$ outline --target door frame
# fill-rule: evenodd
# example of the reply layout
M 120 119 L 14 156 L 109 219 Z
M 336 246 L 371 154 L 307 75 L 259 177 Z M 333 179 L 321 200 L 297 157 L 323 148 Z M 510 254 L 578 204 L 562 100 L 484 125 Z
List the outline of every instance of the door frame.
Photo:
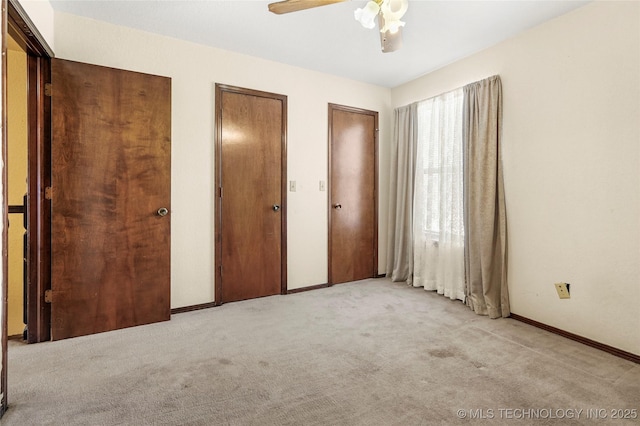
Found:
M 328 240 L 328 286 L 334 285 L 332 273 L 332 211 L 333 203 L 331 191 L 332 185 L 332 158 L 333 134 L 332 130 L 333 126 L 333 111 L 340 111 L 372 116 L 374 120 L 374 188 L 373 186 L 374 197 L 373 201 L 374 205 L 373 248 L 373 263 L 372 278 L 378 277 L 378 244 L 379 210 L 378 202 L 379 198 L 379 156 L 378 152 L 379 148 L 379 129 L 378 112 L 359 108 L 330 103 L 328 105 L 328 157 L 327 190 Z
M 225 84 L 215 83 L 215 154 L 215 176 L 214 199 L 215 221 L 214 225 L 215 245 L 214 300 L 215 307 L 221 305 L 222 289 L 222 202 L 223 195 L 222 184 L 222 99 L 223 92 L 279 100 L 282 106 L 281 158 L 281 273 L 280 294 L 285 295 L 287 291 L 287 96 L 273 93 L 244 88 Z
M 50 58 L 54 56 L 53 51 L 17 0 L 1 0 L 2 10 L 2 48 L 5 59 L 2 63 L 2 139 L 1 146 L 3 165 L 7 163 L 7 93 L 6 40 L 9 34 L 22 45 L 27 54 L 28 104 L 28 161 L 29 193 L 28 208 L 30 233 L 28 242 L 30 261 L 28 268 L 29 282 L 26 296 L 30 302 L 27 312 L 28 323 L 32 325 L 28 338 L 28 343 L 49 340 L 50 308 L 44 301 L 44 293 L 50 283 L 50 253 L 48 249 L 50 238 L 49 204 L 45 197 L 45 187 L 49 184 L 50 168 L 50 100 L 45 94 L 45 83 L 49 82 L 50 66 Z M 2 257 L 3 263 L 2 290 L 3 318 L 1 334 L 2 360 L 2 373 L 0 379 L 0 390 L 4 393 L 0 405 L 0 418 L 7 407 L 7 340 L 8 242 L 7 227 L 4 225 L 2 235 Z M 7 167 L 2 169 L 3 195 L 3 208 L 2 217 L 3 223 L 8 224 L 7 181 Z
M 29 183 L 28 218 L 29 238 L 28 242 L 29 258 L 27 269 L 28 282 L 27 287 L 27 318 L 28 328 L 27 343 L 35 343 L 50 340 L 51 306 L 45 300 L 45 292 L 51 288 L 50 252 L 51 242 L 51 205 L 45 190 L 51 185 L 51 102 L 50 93 L 45 85 L 50 82 L 50 64 L 54 53 L 37 29 L 24 10 L 16 0 L 9 0 L 8 9 L 8 32 L 21 43 L 27 52 L 28 82 L 28 179 Z M 3 147 L 3 153 L 6 148 L 6 143 Z M 6 178 L 6 169 L 3 178 Z

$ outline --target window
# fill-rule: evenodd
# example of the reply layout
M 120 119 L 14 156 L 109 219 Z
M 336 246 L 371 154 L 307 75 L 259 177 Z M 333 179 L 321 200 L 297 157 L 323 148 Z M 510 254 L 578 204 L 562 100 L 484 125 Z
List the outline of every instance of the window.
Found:
M 462 122 L 463 90 L 459 89 L 419 103 L 417 111 L 418 121 L 418 142 L 414 207 L 415 231 L 421 230 L 427 240 L 438 242 L 443 238 L 452 239 L 462 243 L 464 238 L 463 215 L 463 165 Z

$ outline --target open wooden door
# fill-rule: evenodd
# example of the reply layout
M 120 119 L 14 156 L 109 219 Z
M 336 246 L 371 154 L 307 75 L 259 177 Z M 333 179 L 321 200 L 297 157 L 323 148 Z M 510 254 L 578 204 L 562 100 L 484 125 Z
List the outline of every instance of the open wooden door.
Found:
M 52 263 L 51 278 L 52 339 L 56 340 L 167 320 L 170 316 L 170 192 L 171 113 L 170 108 L 171 80 L 167 78 L 62 60 L 52 59 L 52 185 L 48 195 L 52 204 L 51 241 Z

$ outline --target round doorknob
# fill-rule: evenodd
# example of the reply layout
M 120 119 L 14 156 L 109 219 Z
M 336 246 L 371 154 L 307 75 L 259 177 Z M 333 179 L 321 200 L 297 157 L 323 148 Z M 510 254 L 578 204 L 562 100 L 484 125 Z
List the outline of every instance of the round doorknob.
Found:
M 277 212 L 278 211 L 280 210 L 280 205 L 274 204 L 273 206 L 273 210 Z
M 342 205 L 340 204 L 335 204 L 334 207 L 334 209 L 341 209 L 342 207 Z
M 170 211 L 166 208 L 163 207 L 157 210 L 158 217 L 159 216 L 163 217 L 166 216 L 169 212 Z

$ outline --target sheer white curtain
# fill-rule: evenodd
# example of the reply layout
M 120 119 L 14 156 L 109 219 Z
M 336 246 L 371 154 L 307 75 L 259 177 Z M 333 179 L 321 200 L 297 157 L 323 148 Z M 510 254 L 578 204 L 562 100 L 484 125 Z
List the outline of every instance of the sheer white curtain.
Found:
M 415 185 L 413 208 L 413 278 L 409 277 L 409 281 L 413 286 L 433 290 L 450 298 L 465 301 L 464 219 L 463 202 L 463 153 L 462 128 L 464 92 L 462 88 L 418 103 L 417 114 L 417 145 Z

